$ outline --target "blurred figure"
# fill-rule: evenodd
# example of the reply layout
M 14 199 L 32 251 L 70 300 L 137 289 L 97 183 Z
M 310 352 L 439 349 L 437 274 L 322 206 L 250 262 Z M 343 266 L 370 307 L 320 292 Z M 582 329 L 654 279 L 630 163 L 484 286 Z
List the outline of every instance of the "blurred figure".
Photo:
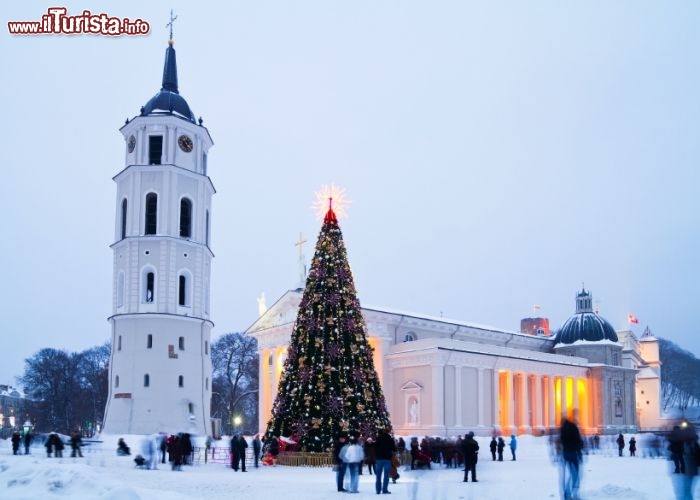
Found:
M 254 467 L 257 468 L 259 467 L 260 451 L 261 453 L 262 444 L 260 439 L 259 434 L 256 434 L 253 439 L 252 443 L 254 458 Z
M 504 437 L 500 437 L 499 436 L 497 445 L 498 461 L 503 461 L 503 453 L 505 446 L 505 442 L 503 438 Z
M 516 436 L 512 433 L 509 445 L 511 451 L 512 457 L 512 461 L 516 461 L 516 455 L 517 443 Z
M 363 448 L 359 443 L 355 435 L 351 435 L 348 443 L 341 448 L 340 457 L 347 466 L 350 477 L 349 493 L 358 493 L 359 477 L 359 471 L 361 464 L 365 457 Z
M 30 445 L 33 438 L 33 436 L 31 432 L 27 431 L 24 436 L 23 439 L 25 452 L 25 456 L 29 454 Z
M 13 455 L 18 455 L 19 451 L 20 444 L 21 438 L 19 431 L 16 431 L 12 433 L 11 440 Z
M 680 424 L 679 429 L 674 438 L 679 438 L 682 446 L 682 452 L 681 456 L 684 467 L 684 473 L 677 475 L 672 475 L 672 479 L 677 500 L 692 500 L 695 498 L 693 494 L 698 473 L 698 466 L 700 462 L 700 445 L 698 442 L 698 436 L 693 426 L 688 421 L 684 421 Z
M 71 453 L 71 457 L 83 457 L 81 449 L 82 445 L 82 438 L 77 430 L 72 432 L 70 437 Z
M 578 492 L 580 485 L 580 466 L 582 459 L 583 440 L 579 429 L 575 419 L 577 414 L 575 409 L 571 418 L 565 415 L 562 417 L 562 421 L 559 438 L 562 456 L 562 492 L 564 500 L 573 500 L 578 498 Z
M 633 437 L 631 437 L 629 443 L 629 448 L 630 454 L 633 458 L 635 456 L 636 450 L 636 439 Z
M 462 443 L 462 453 L 464 460 L 464 477 L 463 482 L 468 482 L 469 473 L 471 472 L 472 482 L 478 482 L 476 475 L 476 467 L 478 456 L 479 445 L 474 438 L 474 433 L 470 431 Z
M 130 449 L 125 442 L 123 438 L 119 438 L 118 443 L 117 454 L 120 455 L 130 455 Z
M 618 456 L 622 457 L 623 455 L 623 451 L 625 447 L 625 441 L 624 437 L 622 433 L 620 433 L 616 441 L 618 446 Z
M 492 461 L 496 461 L 496 457 L 497 443 L 495 436 L 493 436 L 489 446 L 492 457 Z
M 685 463 L 683 455 L 683 438 L 681 433 L 681 429 L 679 425 L 675 425 L 668 437 L 669 444 L 668 447 L 674 466 L 674 474 L 685 474 Z

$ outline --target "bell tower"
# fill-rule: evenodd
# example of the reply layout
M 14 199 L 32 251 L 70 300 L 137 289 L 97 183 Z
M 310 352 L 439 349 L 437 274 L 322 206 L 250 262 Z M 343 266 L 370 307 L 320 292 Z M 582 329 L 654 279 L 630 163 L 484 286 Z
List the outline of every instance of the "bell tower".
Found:
M 210 434 L 211 367 L 210 334 L 213 324 L 210 318 L 210 284 L 212 253 L 210 243 L 211 202 L 215 189 L 207 173 L 207 156 L 213 142 L 201 119 L 197 122 L 188 104 L 179 93 L 175 50 L 171 38 L 166 49 L 161 89 L 140 109 L 140 114 L 127 122 L 120 130 L 125 141 L 124 168 L 113 178 L 117 188 L 113 250 L 113 304 L 110 318 L 112 346 L 110 362 L 109 389 L 103 432 L 110 434 L 147 434 L 156 432 Z

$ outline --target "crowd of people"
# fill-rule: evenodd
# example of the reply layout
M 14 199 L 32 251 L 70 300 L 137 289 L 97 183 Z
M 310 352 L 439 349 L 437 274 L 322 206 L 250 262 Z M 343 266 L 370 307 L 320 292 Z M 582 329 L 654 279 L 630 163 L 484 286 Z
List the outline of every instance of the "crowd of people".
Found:
M 479 444 L 473 432 L 454 438 L 428 437 L 410 437 L 408 447 L 403 437 L 392 438 L 387 429 L 380 429 L 377 435 L 364 438 L 357 433 L 342 433 L 337 438 L 332 452 L 338 492 L 358 492 L 359 480 L 365 465 L 367 473 L 375 476 L 375 489 L 377 494 L 389 494 L 389 482 L 397 483 L 401 465 L 412 470 L 439 465 L 449 468 L 461 468 L 464 473 L 463 482 L 477 482 L 477 469 Z M 561 497 L 566 500 L 578 498 L 581 476 L 582 463 L 586 454 L 607 453 L 635 457 L 637 450 L 637 439 L 632 435 L 627 440 L 622 432 L 616 436 L 584 435 L 577 425 L 575 412 L 562 417 L 561 426 L 550 438 L 552 461 L 561 465 Z M 693 426 L 684 421 L 675 426 L 663 438 L 656 434 L 650 434 L 642 440 L 642 457 L 668 457 L 673 463 L 673 473 L 681 476 L 679 499 L 692 499 L 693 485 L 700 461 L 700 447 L 697 434 Z M 173 470 L 181 470 L 182 465 L 193 465 L 195 449 L 190 435 L 186 433 L 168 435 L 163 433 L 146 436 L 143 440 L 140 453 L 133 459 L 137 466 L 156 470 L 158 462 L 162 464 L 170 463 Z M 260 463 L 272 465 L 284 446 L 283 438 L 274 438 L 263 445 L 257 433 L 249 442 L 242 434 L 235 434 L 229 442 L 228 452 L 231 470 L 246 472 L 246 457 L 251 447 L 253 464 L 257 468 Z M 53 431 L 46 436 L 43 444 L 48 458 L 61 458 L 66 444 L 71 446 L 71 457 L 82 457 L 82 436 L 77 430 L 64 438 Z M 492 461 L 502 462 L 506 445 L 510 450 L 512 462 L 517 460 L 518 441 L 516 435 L 511 434 L 508 444 L 503 436 L 494 434 L 490 439 L 489 448 Z M 35 436 L 28 432 L 23 435 L 18 430 L 10 436 L 13 455 L 20 455 L 20 446 L 24 444 L 24 453 L 29 454 L 30 446 Z M 119 438 L 116 452 L 120 455 L 131 455 L 131 450 L 123 438 Z M 212 439 L 207 437 L 204 454 L 205 464 L 212 444 Z M 665 450 L 661 439 L 668 441 Z

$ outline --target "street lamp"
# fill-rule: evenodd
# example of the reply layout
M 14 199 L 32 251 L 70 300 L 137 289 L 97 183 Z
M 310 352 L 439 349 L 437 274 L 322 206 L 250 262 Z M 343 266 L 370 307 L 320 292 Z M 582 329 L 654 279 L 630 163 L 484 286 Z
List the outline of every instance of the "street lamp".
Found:
M 239 415 L 235 415 L 233 419 L 234 427 L 234 431 L 237 432 L 240 425 L 242 421 L 242 419 Z

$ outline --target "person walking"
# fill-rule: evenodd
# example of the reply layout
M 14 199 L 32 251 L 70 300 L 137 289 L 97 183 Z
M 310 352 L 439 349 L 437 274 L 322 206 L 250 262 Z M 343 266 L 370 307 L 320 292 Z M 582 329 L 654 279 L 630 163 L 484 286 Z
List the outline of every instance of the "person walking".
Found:
M 380 429 L 375 446 L 375 454 L 376 458 L 375 473 L 376 478 L 375 485 L 376 494 L 390 494 L 388 487 L 390 477 L 391 463 L 392 457 L 396 450 L 396 444 L 394 440 L 388 433 L 386 429 Z
M 25 452 L 25 456 L 29 454 L 30 446 L 33 436 L 30 431 L 27 431 L 24 436 L 23 439 Z
M 350 476 L 350 480 L 349 493 L 358 493 L 359 477 L 359 471 L 361 464 L 364 459 L 364 454 L 363 447 L 358 442 L 357 437 L 353 435 L 354 436 L 350 436 L 349 442 L 341 448 L 340 457 L 347 465 Z
M 489 446 L 493 461 L 497 461 L 496 460 L 497 442 L 495 436 L 493 436 Z
M 683 451 L 683 439 L 680 426 L 676 424 L 668 437 L 669 444 L 667 448 L 671 455 L 671 460 L 673 461 L 675 470 L 674 471 L 675 474 L 685 474 L 685 463 Z
M 19 431 L 16 431 L 12 433 L 11 440 L 13 455 L 17 455 L 19 454 L 19 450 L 21 438 Z
M 462 442 L 462 453 L 465 465 L 463 482 L 468 482 L 469 473 L 471 472 L 472 482 L 478 482 L 476 475 L 476 467 L 478 456 L 479 445 L 474 438 L 474 433 L 470 431 Z
M 636 452 L 636 439 L 633 437 L 632 437 L 629 442 L 629 446 L 630 456 L 634 457 Z
M 365 463 L 367 464 L 368 474 L 372 475 L 375 471 L 376 458 L 375 449 L 375 443 L 372 437 L 368 437 L 365 442 L 364 445 Z M 362 471 L 362 464 L 360 467 L 360 474 Z
M 70 437 L 71 453 L 71 457 L 75 457 L 77 456 L 82 458 L 83 456 L 81 451 L 82 441 L 81 437 L 78 431 L 73 431 Z
M 260 434 L 256 434 L 253 439 L 252 443 L 254 458 L 254 467 L 257 468 L 259 467 L 258 461 L 259 462 L 260 455 L 262 444 L 259 435 Z
M 341 451 L 346 443 L 346 438 L 345 434 L 341 433 L 336 440 L 334 444 L 333 455 L 336 473 L 337 492 L 345 492 L 344 483 L 345 474 L 347 469 L 347 464 L 343 460 L 341 456 Z
M 618 445 L 618 449 L 619 455 L 621 458 L 623 455 L 623 451 L 625 447 L 625 441 L 624 437 L 622 433 L 620 433 L 616 441 Z
M 512 433 L 509 445 L 511 451 L 512 457 L 512 461 L 516 461 L 516 455 L 517 443 L 516 436 Z
M 571 418 L 565 415 L 562 418 L 562 422 L 559 433 L 559 441 L 562 457 L 562 491 L 564 500 L 573 500 L 578 498 L 578 492 L 580 485 L 580 465 L 582 457 L 583 442 L 580 431 L 575 419 L 575 410 Z
M 498 440 L 497 447 L 498 457 L 498 461 L 503 461 L 503 453 L 505 446 L 505 442 L 503 438 L 504 437 L 499 437 Z

